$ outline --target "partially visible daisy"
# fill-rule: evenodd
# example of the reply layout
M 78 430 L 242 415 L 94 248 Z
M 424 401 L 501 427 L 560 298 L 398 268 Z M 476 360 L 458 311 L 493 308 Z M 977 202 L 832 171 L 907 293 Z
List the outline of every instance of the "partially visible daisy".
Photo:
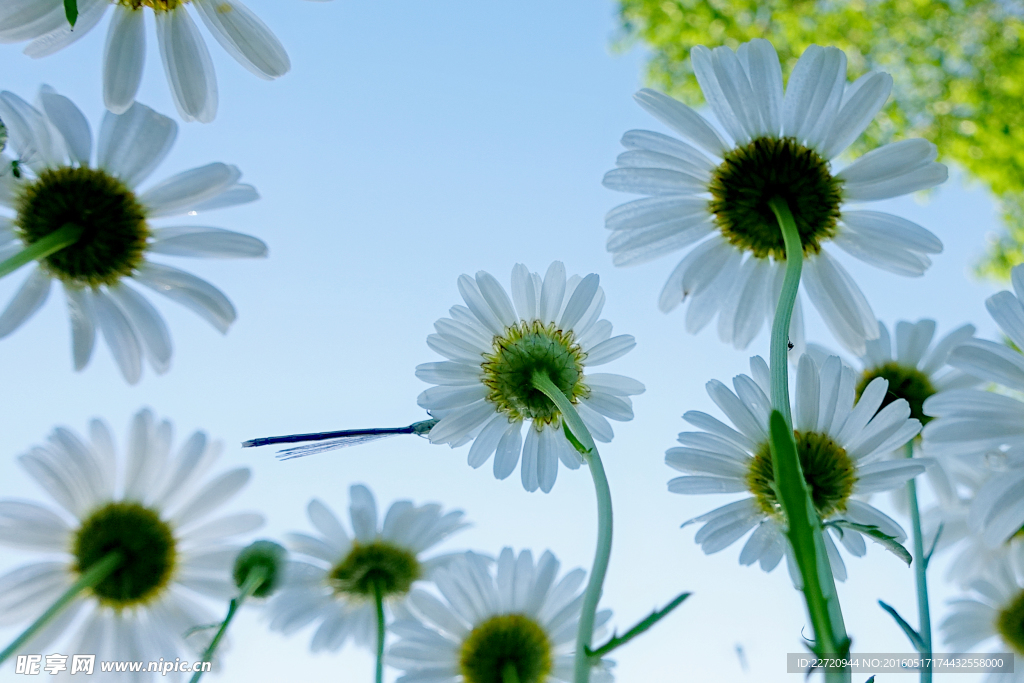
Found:
M 553 262 L 543 279 L 519 263 L 512 270 L 512 298 L 491 274 L 481 271 L 474 278 L 463 274 L 457 282 L 466 306 L 451 307 L 451 318 L 442 318 L 435 323 L 436 334 L 428 335 L 428 346 L 450 360 L 423 364 L 416 368 L 417 377 L 436 386 L 422 392 L 417 402 L 441 420 L 429 431 L 429 441 L 457 446 L 473 440 L 467 460 L 473 468 L 481 467 L 495 452 L 494 475 L 501 480 L 513 473 L 522 452 L 522 482 L 525 490 L 550 492 L 556 480 L 559 460 L 570 469 L 577 469 L 582 461 L 562 430 L 563 418 L 554 403 L 531 384 L 534 371 L 544 372 L 576 408 L 595 440 L 609 442 L 614 436 L 607 418 L 623 421 L 633 419 L 631 396 L 644 392 L 644 385 L 624 376 L 603 373 L 583 374 L 586 369 L 615 360 L 636 346 L 632 335 L 611 336 L 612 323 L 600 318 L 605 299 L 597 274 L 566 279 L 563 263 Z M 525 439 L 521 436 L 524 422 L 528 425 Z
M 885 199 L 932 187 L 946 181 L 947 168 L 936 162 L 936 146 L 922 139 L 901 140 L 869 152 L 836 173 L 830 163 L 861 135 L 888 98 L 893 81 L 886 73 L 870 72 L 851 84 L 846 84 L 846 57 L 840 49 L 811 46 L 800 56 L 784 93 L 781 69 L 776 51 L 767 40 L 754 40 L 733 49 L 696 46 L 691 52 L 694 70 L 709 106 L 732 141 L 727 141 L 693 109 L 656 91 L 643 89 L 635 97 L 641 106 L 688 141 L 684 142 L 657 132 L 636 130 L 625 133 L 618 168 L 605 174 L 605 187 L 648 197 L 619 206 L 607 214 L 608 244 L 616 265 L 638 264 L 700 242 L 676 267 L 662 290 L 658 306 L 666 313 L 688 298 L 686 330 L 697 333 L 717 315 L 720 339 L 744 349 L 773 315 L 785 271 L 785 250 L 781 231 L 768 202 L 775 197 L 785 200 L 794 216 L 804 249 L 803 288 L 837 339 L 853 353 L 865 354 L 865 340 L 878 337 L 877 322 L 866 299 L 849 274 L 823 247 L 829 242 L 864 262 L 900 275 L 920 276 L 930 264 L 929 254 L 939 253 L 943 245 L 931 232 L 909 221 L 886 213 L 846 209 L 848 203 Z M 802 311 L 797 303 L 790 334 L 797 347 L 803 339 Z
M 248 468 L 234 468 L 211 478 L 206 475 L 222 451 L 219 443 L 209 441 L 204 432 L 194 432 L 171 457 L 172 427 L 168 421 L 157 422 L 147 409 L 134 415 L 126 444 L 127 458 L 120 460 L 109 428 L 100 420 L 91 421 L 89 440 L 62 426 L 55 429 L 45 446 L 38 446 L 19 458 L 20 465 L 55 499 L 58 509 L 28 501 L 7 499 L 0 501 L 0 543 L 45 553 L 46 558 L 18 568 L 0 578 L 0 624 L 30 624 L 91 567 L 115 550 L 123 555 L 122 564 L 90 590 L 83 592 L 27 646 L 41 652 L 66 631 L 74 631 L 69 647 L 74 652 L 94 653 L 102 660 L 144 660 L 195 656 L 182 637 L 192 627 L 218 620 L 196 598 L 199 594 L 226 601 L 237 592 L 230 572 L 239 549 L 232 537 L 261 527 L 264 518 L 256 513 L 237 513 L 210 518 L 250 480 Z M 95 671 L 100 680 L 113 680 L 121 675 Z M 79 618 L 78 627 L 69 628 Z
M 255 201 L 260 196 L 252 186 L 238 183 L 241 173 L 237 167 L 217 162 L 181 173 L 137 193 L 137 189 L 169 152 L 178 131 L 176 122 L 137 102 L 123 115 L 106 114 L 100 130 L 95 166 L 91 166 L 92 138 L 87 120 L 71 101 L 45 86 L 40 91 L 37 109 L 10 92 L 0 92 L 0 114 L 9 126 L 12 146 L 19 156 L 19 171 L 13 172 L 10 159 L 0 154 L 0 206 L 13 212 L 13 216 L 0 215 L 0 262 L 70 223 L 84 230 L 77 242 L 39 261 L 0 317 L 0 339 L 13 332 L 44 304 L 55 279 L 63 285 L 71 318 L 73 367 L 81 371 L 91 358 L 97 327 L 102 333 L 124 378 L 133 385 L 140 379 L 144 357 L 158 374 L 168 370 L 172 352 L 171 337 L 159 312 L 126 280 L 131 280 L 186 306 L 224 333 L 237 316 L 228 297 L 207 282 L 171 266 L 150 261 L 149 254 L 198 257 L 249 258 L 266 256 L 266 245 L 254 237 L 213 227 L 182 225 L 158 228 L 150 225 L 150 219 L 184 215 Z
M 309 519 L 320 535 L 292 533 L 286 535 L 291 551 L 309 559 L 288 561 L 284 583 L 267 605 L 272 629 L 290 634 L 315 621 L 321 621 L 311 643 L 311 651 L 338 650 L 350 636 L 359 646 L 376 647 L 377 620 L 375 602 L 375 584 L 381 587 L 386 611 L 400 609 L 414 583 L 419 580 L 430 579 L 437 568 L 445 564 L 452 557 L 446 554 L 426 559 L 422 554 L 465 526 L 462 511 L 442 512 L 439 504 L 416 506 L 405 500 L 393 503 L 380 524 L 373 495 L 364 485 L 350 487 L 352 538 L 326 505 L 314 498 L 308 505 Z
M 488 560 L 468 552 L 434 574 L 434 581 L 444 601 L 421 589 L 413 589 L 408 603 L 415 618 L 396 622 L 390 628 L 401 638 L 388 649 L 386 663 L 405 672 L 397 679 L 399 683 L 487 683 L 514 680 L 524 683 L 569 682 L 573 680 L 574 653 L 583 596 L 579 590 L 587 573 L 582 569 L 574 569 L 556 582 L 560 562 L 547 550 L 535 564 L 531 551 L 525 550 L 516 557 L 511 548 L 503 548 L 493 572 Z M 601 683 L 612 682 L 611 663 L 603 659 L 592 669 L 591 680 Z M 595 626 L 601 628 L 611 617 L 610 609 L 597 612 Z M 504 672 L 511 667 L 516 677 L 512 680 Z
M 1016 398 L 1024 389 L 1024 358 L 1018 349 L 1024 348 L 1024 306 L 1020 299 L 1024 294 L 1024 266 L 1017 266 L 1010 272 L 1015 295 L 1006 290 L 986 299 L 986 307 L 993 318 L 1016 348 L 982 339 L 969 339 L 953 350 L 948 361 L 954 367 L 1010 390 L 1014 396 L 969 388 L 931 397 L 923 406 L 926 414 L 936 417 L 923 431 L 924 443 L 930 454 L 948 457 L 983 457 L 1004 470 L 1000 476 L 993 477 L 977 491 L 969 516 L 970 525 L 993 547 L 1004 542 L 1024 526 L 1024 402 Z
M 992 561 L 986 569 L 985 576 L 975 579 L 969 586 L 975 597 L 964 597 L 950 601 L 950 613 L 942 622 L 940 626 L 945 643 L 955 652 L 968 652 L 988 640 L 998 652 L 1012 652 L 1015 659 L 1013 673 L 990 673 L 982 680 L 986 683 L 1024 683 L 1024 599 L 1024 584 L 1020 580 L 1020 573 L 1013 568 L 1013 556 L 1004 553 L 1001 557 Z
M 805 353 L 798 362 L 793 418 L 798 455 L 817 513 L 823 522 L 846 521 L 874 527 L 902 543 L 907 535 L 893 519 L 855 496 L 898 488 L 926 469 L 921 460 L 879 460 L 913 438 L 922 426 L 910 416 L 910 406 L 901 398 L 879 410 L 886 395 L 888 382 L 879 376 L 870 382 L 858 401 L 855 397 L 856 374 L 833 355 L 820 367 Z M 703 412 L 689 411 L 682 417 L 703 431 L 679 433 L 678 441 L 683 445 L 666 451 L 666 464 L 687 475 L 669 481 L 669 491 L 682 494 L 745 493 L 749 496 L 688 521 L 704 523 L 694 538 L 707 554 L 719 552 L 753 530 L 738 559 L 746 566 L 759 561 L 763 570 L 771 572 L 785 554 L 787 542 L 783 534 L 785 522 L 775 494 L 768 425 L 771 412 L 768 365 L 758 356 L 751 359 L 752 376 L 738 375 L 733 381 L 735 393 L 716 380 L 707 383 L 707 393 L 732 422 L 734 428 Z M 855 530 L 829 528 L 853 556 L 863 556 L 867 549 L 862 535 Z M 846 579 L 846 568 L 831 537 L 825 533 L 825 544 L 836 579 Z
M 35 58 L 53 54 L 87 34 L 103 17 L 108 7 L 114 6 L 103 57 L 103 96 L 106 107 L 114 113 L 122 114 L 132 106 L 141 81 L 146 45 L 143 17 L 146 8 L 153 10 L 159 49 L 172 96 L 182 120 L 208 122 L 216 117 L 218 101 L 216 77 L 206 44 L 186 7 L 190 3 L 209 31 L 228 53 L 255 75 L 268 80 L 281 76 L 290 69 L 290 61 L 282 45 L 265 24 L 238 0 L 78 0 L 79 16 L 73 29 L 66 20 L 63 0 L 6 0 L 0 10 L 0 44 L 31 40 L 24 53 Z

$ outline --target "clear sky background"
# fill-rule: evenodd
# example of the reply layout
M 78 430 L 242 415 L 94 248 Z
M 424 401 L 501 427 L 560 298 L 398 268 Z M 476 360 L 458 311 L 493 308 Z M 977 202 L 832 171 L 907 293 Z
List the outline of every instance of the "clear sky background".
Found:
M 311 531 L 304 510 L 318 496 L 347 521 L 348 486 L 365 482 L 383 507 L 404 498 L 464 509 L 473 525 L 443 547 L 497 553 L 504 546 L 554 551 L 567 569 L 592 563 L 596 512 L 590 476 L 561 468 L 552 494 L 524 492 L 517 472 L 503 482 L 465 464 L 468 446 L 454 451 L 411 436 L 280 464 L 269 449 L 240 449 L 240 441 L 262 435 L 370 426 L 401 426 L 425 417 L 415 398 L 427 385 L 414 377 L 415 365 L 440 359 L 424 343 L 434 321 L 459 302 L 456 277 L 484 269 L 507 285 L 515 262 L 543 272 L 552 260 L 564 260 L 569 273 L 599 273 L 614 331 L 636 335 L 638 348 L 606 369 L 644 381 L 648 391 L 634 400 L 636 420 L 615 426 L 616 439 L 602 449 L 615 503 L 615 542 L 603 602 L 622 631 L 684 589 L 695 595 L 648 634 L 615 653 L 618 681 L 798 681 L 785 673 L 785 653 L 802 651 L 803 605 L 782 567 L 771 574 L 737 564 L 741 543 L 707 558 L 680 523 L 731 500 L 728 496 L 685 497 L 667 493 L 666 482 L 677 474 L 662 462 L 690 408 L 718 414 L 703 384 L 747 371 L 749 355 L 768 353 L 765 331 L 744 352 L 720 344 L 712 326 L 696 337 L 684 333 L 682 309 L 665 316 L 655 307 L 658 294 L 678 255 L 630 269 L 615 269 L 605 249 L 604 213 L 632 197 L 604 190 L 600 178 L 614 163 L 622 133 L 632 128 L 664 129 L 631 101 L 642 82 L 643 52 L 615 53 L 615 6 L 612 2 L 301 2 L 297 0 L 250 0 L 249 5 L 276 33 L 292 56 L 292 72 L 275 82 L 259 81 L 236 63 L 207 35 L 220 86 L 220 110 L 214 124 L 181 124 L 177 144 L 152 181 L 217 160 L 235 164 L 264 197 L 257 203 L 167 223 L 217 226 L 254 234 L 270 244 L 266 261 L 208 261 L 155 257 L 208 279 L 230 295 L 240 318 L 225 338 L 190 312 L 161 297 L 149 297 L 168 321 L 175 347 L 171 370 L 159 377 L 147 367 L 138 386 L 125 385 L 102 341 L 84 372 L 72 371 L 67 311 L 58 288 L 41 312 L 0 345 L 0 497 L 47 498 L 14 461 L 59 423 L 83 433 L 92 416 L 107 419 L 123 446 L 129 418 L 144 405 L 176 423 L 176 445 L 198 428 L 226 442 L 221 467 L 248 464 L 255 477 L 229 509 L 261 511 L 269 521 L 258 536 L 279 539 L 285 531 Z M 997 332 L 982 303 L 997 288 L 968 274 L 998 224 L 992 199 L 954 173 L 951 181 L 930 195 L 874 204 L 934 230 L 947 247 L 924 278 L 909 279 L 875 270 L 839 253 L 883 322 L 934 317 L 942 334 L 969 320 L 989 339 Z M 310 655 L 311 628 L 287 638 L 268 631 L 258 608 L 247 607 L 234 626 L 219 681 L 371 681 L 372 656 L 350 645 L 336 653 Z M 910 652 L 910 644 L 875 602 L 884 598 L 914 623 L 913 573 L 875 545 L 863 559 L 846 557 L 850 578 L 839 590 L 855 652 Z M 0 86 L 31 101 L 43 82 L 75 100 L 97 132 L 103 111 L 100 62 L 109 17 L 72 48 L 35 62 L 17 45 L 0 46 Z M 149 17 L 147 62 L 139 100 L 175 118 Z M 933 613 L 937 624 L 952 593 L 940 582 L 944 557 L 933 568 Z M 26 275 L 19 272 L 0 282 L 0 306 L 5 304 Z M 835 345 L 818 318 L 810 313 L 808 339 Z M 29 554 L 2 549 L 0 573 L 25 562 Z M 0 680 L 19 680 L 6 665 Z M 911 680 L 884 673 L 875 680 Z M 18 631 L 0 630 L 5 643 Z

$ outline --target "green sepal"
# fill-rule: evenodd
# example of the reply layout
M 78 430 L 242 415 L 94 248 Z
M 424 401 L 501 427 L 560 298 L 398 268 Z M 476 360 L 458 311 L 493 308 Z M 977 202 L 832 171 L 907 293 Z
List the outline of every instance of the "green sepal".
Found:
M 825 526 L 836 528 L 841 534 L 844 527 L 861 533 L 873 539 L 910 566 L 912 562 L 912 555 L 894 537 L 884 533 L 875 525 L 864 525 L 841 519 L 826 521 Z
M 582 455 L 588 455 L 591 451 L 588 449 L 573 435 L 565 421 L 562 422 L 563 431 L 567 439 L 574 448 Z
M 883 601 L 879 599 L 878 604 L 888 613 L 889 613 L 907 636 L 916 650 L 922 654 L 926 653 L 928 649 L 925 645 L 919 633 L 905 621 L 894 608 Z
M 74 27 L 79 14 L 77 4 L 77 0 L 63 0 L 66 17 L 70 25 Z

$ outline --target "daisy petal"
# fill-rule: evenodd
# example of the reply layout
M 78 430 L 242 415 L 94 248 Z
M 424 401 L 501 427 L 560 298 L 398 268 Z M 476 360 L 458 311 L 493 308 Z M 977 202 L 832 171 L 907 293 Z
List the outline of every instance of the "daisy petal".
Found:
M 224 334 L 236 317 L 235 309 L 226 296 L 213 286 L 201 279 L 172 267 L 146 261 L 133 275 L 133 279 L 144 285 L 185 306 L 209 322 Z
M 180 6 L 172 10 L 155 13 L 158 41 L 165 71 L 179 115 L 186 121 L 197 120 L 206 124 L 215 118 L 217 109 L 217 86 L 211 58 L 201 35 L 184 7 Z
M 106 108 L 114 114 L 124 114 L 133 104 L 140 85 L 145 56 L 145 30 L 142 11 L 118 4 L 115 8 L 107 36 L 103 58 L 103 97 Z
M 194 4 L 207 28 L 224 49 L 241 64 L 257 76 L 270 80 L 285 74 L 290 70 L 290 61 L 284 48 L 266 25 L 242 3 L 229 0 L 195 0 Z
M 128 187 L 133 188 L 145 180 L 169 153 L 177 134 L 177 124 L 171 119 L 156 112 L 145 105 L 134 103 L 122 114 L 105 113 L 99 134 L 97 162 L 99 167 L 120 178 Z
M 263 241 L 249 235 L 213 227 L 197 226 L 178 226 L 157 229 L 152 231 L 153 241 L 147 251 L 171 255 L 204 258 L 259 258 L 267 256 L 267 246 Z
M 42 307 L 46 300 L 50 291 L 51 279 L 41 268 L 37 267 L 33 270 L 0 316 L 0 338 L 6 337 L 13 332 Z

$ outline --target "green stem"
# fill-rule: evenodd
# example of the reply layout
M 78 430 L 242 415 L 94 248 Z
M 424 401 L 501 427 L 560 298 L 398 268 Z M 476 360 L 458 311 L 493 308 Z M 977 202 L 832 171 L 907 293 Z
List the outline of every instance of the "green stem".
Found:
M 782 370 L 771 372 L 771 399 L 773 407 L 781 412 L 787 424 L 792 426 L 788 382 L 788 364 L 789 334 L 793 310 L 798 292 L 802 268 L 803 252 L 802 244 L 794 218 L 784 199 L 776 198 L 769 201 L 769 205 L 775 214 L 783 236 L 786 252 L 786 269 L 781 292 L 772 328 L 770 347 L 770 364 L 773 369 L 778 368 Z
M 4 261 L 0 262 L 0 279 L 33 260 L 40 260 L 52 254 L 76 243 L 82 232 L 82 227 L 69 223 L 52 233 L 28 245 L 21 251 Z
M 110 553 L 91 567 L 32 624 L 5 649 L 0 654 L 0 665 L 6 660 L 55 617 L 83 591 L 96 586 L 120 566 L 123 560 L 121 553 L 115 551 Z
M 257 566 L 250 570 L 246 579 L 240 589 L 239 595 L 230 601 L 227 614 L 214 638 L 202 656 L 202 662 L 211 662 L 214 654 L 235 615 L 244 602 L 255 593 L 266 579 L 268 573 L 266 567 Z M 195 672 L 189 683 L 198 683 L 202 676 L 202 666 L 200 670 Z
M 504 667 L 502 671 L 502 683 L 520 683 L 517 670 L 515 664 L 509 661 Z
M 383 677 L 383 662 L 385 638 L 385 619 L 383 601 L 383 590 L 379 581 L 374 580 L 373 584 L 377 621 L 377 637 L 376 670 L 375 679 L 376 683 L 382 683 Z
M 671 603 L 661 610 L 656 610 L 625 632 L 622 636 L 614 635 L 608 642 L 594 650 L 588 651 L 588 655 L 591 659 L 598 660 L 604 655 L 624 645 L 650 628 L 660 620 L 666 616 L 692 594 L 685 592 L 676 597 Z
M 913 530 L 913 550 L 919 621 L 918 633 L 926 651 L 921 652 L 922 657 L 930 659 L 932 655 L 932 639 L 929 602 L 927 583 L 927 570 L 928 560 L 925 554 L 922 530 L 916 490 L 916 484 L 914 478 L 907 481 L 909 501 Z M 932 679 L 931 667 L 925 667 L 920 674 L 920 683 L 931 683 Z M 913 439 L 906 444 L 905 449 L 907 458 L 913 458 Z
M 547 396 L 558 408 L 566 428 L 589 467 L 595 485 L 598 513 L 598 536 L 594 562 L 585 592 L 580 618 L 575 652 L 574 683 L 589 683 L 591 663 L 588 654 L 592 639 L 596 612 L 609 562 L 611 551 L 613 521 L 611 496 L 606 475 L 595 442 L 571 402 L 544 372 L 536 371 L 532 377 L 532 385 Z
M 786 535 L 794 552 L 794 559 L 801 577 L 802 590 L 814 633 L 815 649 L 819 654 L 842 655 L 849 649 L 849 643 L 826 549 L 822 527 L 800 464 L 793 431 L 788 382 L 789 329 L 796 300 L 802 268 L 803 247 L 794 218 L 786 202 L 778 197 L 768 202 L 778 221 L 786 249 L 786 271 L 772 329 L 770 353 L 771 399 L 774 408 L 770 421 L 770 445 L 777 498 L 787 524 Z M 845 682 L 851 679 L 850 669 L 836 671 L 828 670 L 825 675 L 825 681 Z

